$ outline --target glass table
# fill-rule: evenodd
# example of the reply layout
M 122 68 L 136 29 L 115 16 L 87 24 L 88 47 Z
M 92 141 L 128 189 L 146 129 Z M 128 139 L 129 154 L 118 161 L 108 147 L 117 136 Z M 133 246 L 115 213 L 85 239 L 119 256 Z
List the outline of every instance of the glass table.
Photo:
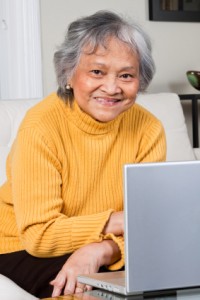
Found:
M 124 296 L 101 290 L 95 290 L 83 293 L 65 296 L 61 296 L 52 298 L 45 298 L 42 300 L 144 300 L 148 299 L 155 300 L 200 300 L 200 288 L 197 288 L 193 289 L 186 289 L 174 291 L 170 291 L 159 293 L 160 292 L 154 293 L 146 293 L 142 295 L 126 296 Z

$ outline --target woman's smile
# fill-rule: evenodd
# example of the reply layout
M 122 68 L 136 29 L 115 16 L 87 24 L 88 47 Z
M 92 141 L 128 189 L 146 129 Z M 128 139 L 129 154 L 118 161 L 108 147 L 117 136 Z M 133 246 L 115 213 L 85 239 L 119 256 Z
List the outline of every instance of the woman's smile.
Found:
M 107 106 L 112 106 L 116 105 L 122 101 L 121 99 L 106 97 L 94 97 L 94 98 L 97 102 L 97 103 Z

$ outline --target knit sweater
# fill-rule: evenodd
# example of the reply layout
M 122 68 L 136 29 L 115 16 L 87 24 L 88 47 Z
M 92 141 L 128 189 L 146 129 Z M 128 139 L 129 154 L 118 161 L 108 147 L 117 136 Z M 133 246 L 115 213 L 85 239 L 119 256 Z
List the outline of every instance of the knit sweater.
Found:
M 165 160 L 166 151 L 165 136 L 162 125 L 155 117 L 142 107 L 136 104 L 112 121 L 105 123 L 98 122 L 82 111 L 75 101 L 72 108 L 53 93 L 28 111 L 19 129 L 17 136 L 7 160 L 7 180 L 0 190 L 0 253 L 7 253 L 21 250 L 25 250 L 35 257 L 51 257 L 73 252 L 77 249 L 89 243 L 102 241 L 104 239 L 113 239 L 118 245 L 121 251 L 121 259 L 109 268 L 114 269 L 120 268 L 124 263 L 123 237 L 117 237 L 112 234 L 103 235 L 102 232 L 112 212 L 123 210 L 123 195 L 122 172 L 124 163 L 139 163 Z

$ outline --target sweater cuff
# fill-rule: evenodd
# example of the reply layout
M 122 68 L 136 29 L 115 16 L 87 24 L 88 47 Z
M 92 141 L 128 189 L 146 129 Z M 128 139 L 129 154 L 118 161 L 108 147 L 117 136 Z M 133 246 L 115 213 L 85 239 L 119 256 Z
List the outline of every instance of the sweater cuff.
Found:
M 109 210 L 101 213 L 85 216 L 79 216 L 81 217 L 76 216 L 74 219 L 72 216 L 72 228 L 71 237 L 72 245 L 73 249 L 77 249 L 83 246 L 84 245 L 95 242 L 100 242 L 103 240 L 103 236 L 102 232 L 111 215 L 113 212 L 112 208 Z
M 120 269 L 125 265 L 124 252 L 124 237 L 122 236 L 115 236 L 114 234 L 110 233 L 109 233 L 102 238 L 104 239 L 111 239 L 117 244 L 119 248 L 121 253 L 121 257 L 120 260 L 117 261 L 113 264 L 106 267 L 111 271 L 119 270 Z

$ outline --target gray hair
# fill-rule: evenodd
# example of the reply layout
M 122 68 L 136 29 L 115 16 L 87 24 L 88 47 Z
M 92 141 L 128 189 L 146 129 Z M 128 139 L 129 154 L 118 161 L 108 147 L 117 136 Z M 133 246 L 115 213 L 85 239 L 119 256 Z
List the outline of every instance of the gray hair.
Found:
M 58 85 L 57 93 L 59 97 L 72 103 L 73 101 L 73 90 L 65 87 L 74 73 L 77 66 L 84 47 L 89 44 L 91 47 L 91 53 L 94 53 L 99 45 L 104 45 L 106 48 L 106 43 L 109 37 L 114 37 L 127 44 L 134 52 L 138 54 L 139 62 L 139 68 L 140 80 L 139 91 L 144 91 L 147 87 L 152 79 L 155 71 L 155 67 L 151 52 L 151 43 L 148 36 L 141 27 L 136 24 L 124 19 L 115 13 L 108 11 L 99 11 L 94 14 L 87 17 L 80 18 L 70 24 L 66 35 L 64 41 L 54 55 L 54 62 Z

